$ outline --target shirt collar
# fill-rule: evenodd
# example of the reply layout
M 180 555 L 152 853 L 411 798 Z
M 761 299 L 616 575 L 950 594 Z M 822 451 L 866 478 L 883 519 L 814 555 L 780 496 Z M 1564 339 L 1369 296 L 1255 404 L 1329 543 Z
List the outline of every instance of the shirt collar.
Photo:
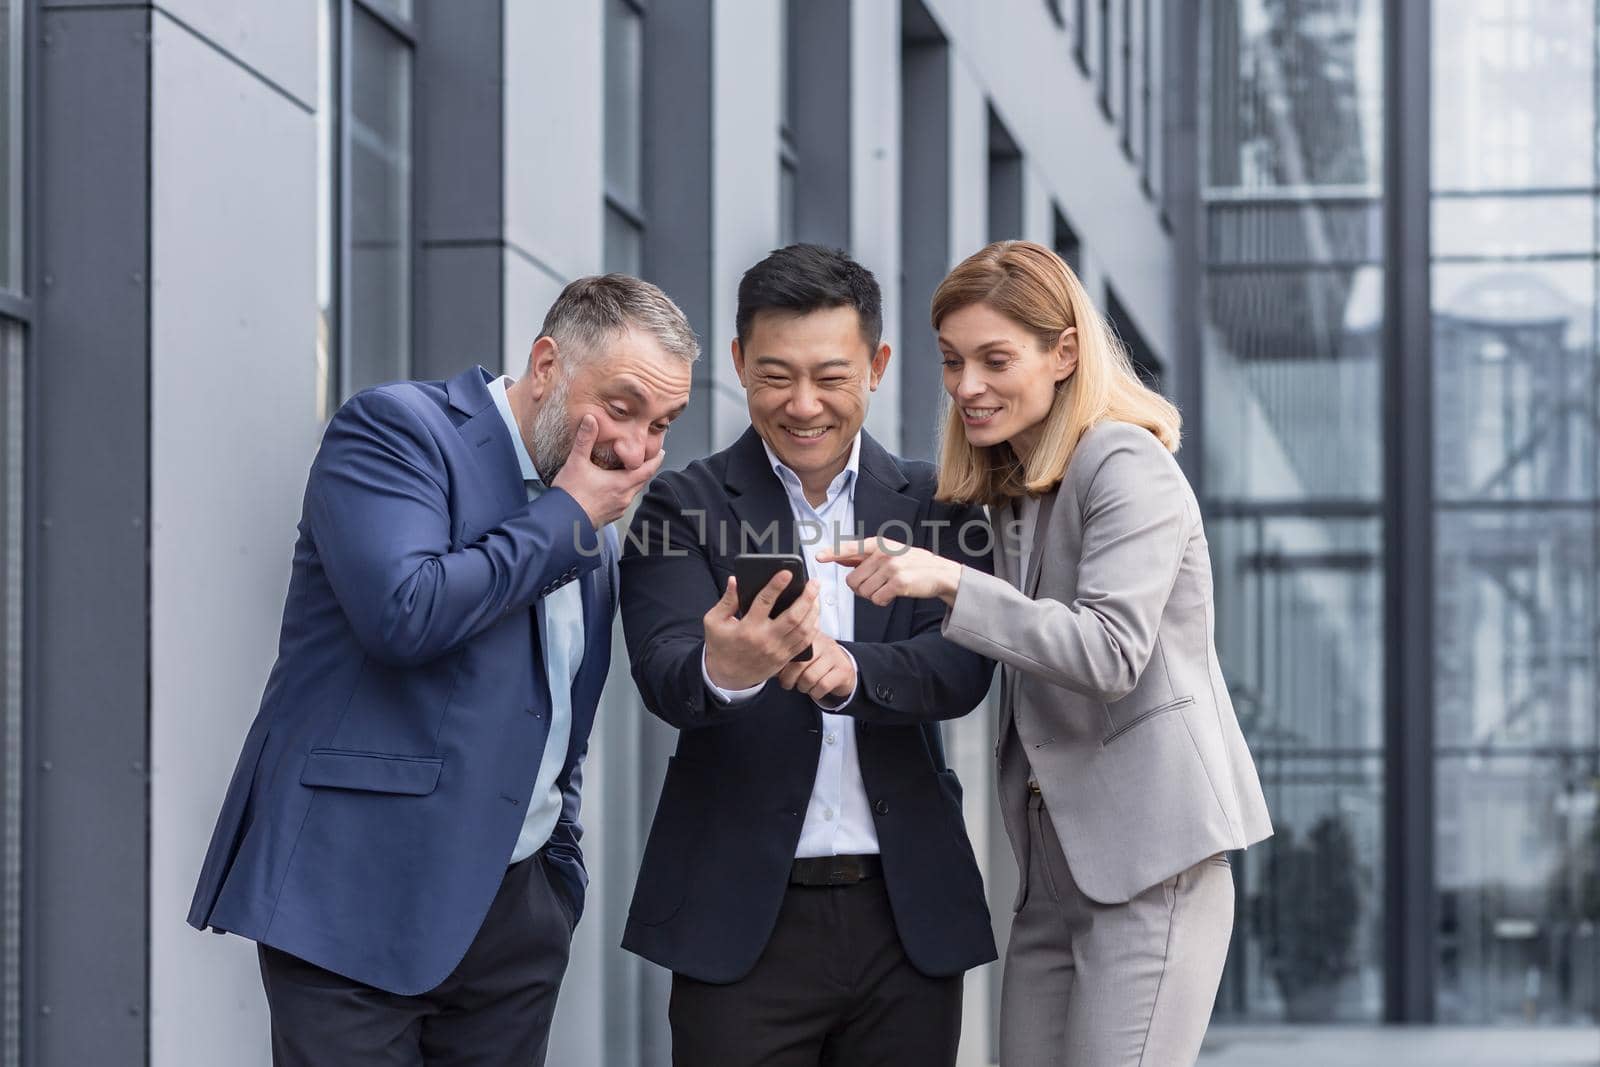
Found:
M 853 440 L 850 454 L 845 467 L 835 478 L 828 488 L 825 499 L 831 501 L 848 488 L 853 488 L 859 469 L 862 431 L 858 431 Z M 802 492 L 802 484 L 797 474 L 780 460 L 768 443 L 763 439 L 762 444 L 774 472 L 785 486 L 793 492 Z
M 487 388 L 512 440 L 514 452 L 517 459 L 525 482 L 543 483 L 532 458 L 529 454 L 519 426 L 511 409 L 507 393 L 507 385 L 513 381 L 507 376 L 501 376 L 487 383 Z

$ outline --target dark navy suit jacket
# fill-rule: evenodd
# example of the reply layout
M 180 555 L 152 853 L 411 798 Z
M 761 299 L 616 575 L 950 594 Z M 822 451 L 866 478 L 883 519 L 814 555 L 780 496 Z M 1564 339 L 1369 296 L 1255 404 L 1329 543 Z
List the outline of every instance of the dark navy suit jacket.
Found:
M 448 382 L 407 382 L 365 391 L 348 401 L 332 419 L 309 475 L 275 665 L 230 784 L 188 916 L 190 924 L 239 934 L 386 991 L 413 995 L 437 986 L 458 964 L 478 930 L 503 877 L 525 815 L 550 726 L 550 700 L 534 607 L 539 599 L 571 580 L 581 581 L 586 646 L 573 691 L 570 741 L 560 778 L 565 804 L 545 853 L 575 922 L 587 884 L 578 837 L 580 768 L 608 665 L 617 550 L 615 531 L 597 532 L 572 496 L 552 487 L 530 504 L 511 440 L 487 389 L 488 373 L 475 367 Z
M 729 449 L 656 478 L 636 513 L 624 554 L 622 612 L 634 678 L 649 710 L 681 731 L 650 830 L 622 947 L 703 982 L 729 983 L 749 974 L 767 943 L 779 912 L 816 775 L 822 738 L 820 711 L 810 698 L 771 683 L 752 701 L 724 707 L 707 693 L 702 676 L 703 617 L 724 590 L 740 548 L 741 522 L 756 540 L 771 527 L 779 537 L 749 551 L 795 551 L 795 524 L 789 501 L 753 429 Z M 946 765 L 938 720 L 960 717 L 984 700 L 993 663 L 944 640 L 939 631 L 945 608 L 939 601 L 899 599 L 884 608 L 856 598 L 853 641 L 842 642 L 859 664 L 857 694 L 839 713 L 855 717 L 860 768 L 874 820 L 896 929 L 911 964 L 930 977 L 955 974 L 997 958 L 982 881 L 964 825 L 958 776 Z M 941 553 L 987 572 L 991 561 L 986 537 L 970 538 L 975 554 L 962 551 L 956 532 L 962 522 L 984 522 L 981 511 L 934 502 L 935 471 L 929 464 L 899 460 L 863 434 L 855 499 L 856 522 L 868 532 L 929 547 L 937 534 Z

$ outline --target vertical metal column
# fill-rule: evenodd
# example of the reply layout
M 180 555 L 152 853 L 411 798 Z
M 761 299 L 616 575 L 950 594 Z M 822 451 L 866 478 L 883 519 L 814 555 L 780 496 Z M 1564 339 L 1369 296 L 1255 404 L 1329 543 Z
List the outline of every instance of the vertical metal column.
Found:
M 1433 433 L 1430 256 L 1430 2 L 1387 0 L 1384 6 L 1385 146 L 1384 164 L 1386 285 L 1384 414 L 1385 418 L 1384 499 L 1385 537 L 1386 949 L 1385 1017 L 1392 1022 L 1429 1022 L 1436 1012 L 1438 920 L 1434 856 L 1434 580 Z

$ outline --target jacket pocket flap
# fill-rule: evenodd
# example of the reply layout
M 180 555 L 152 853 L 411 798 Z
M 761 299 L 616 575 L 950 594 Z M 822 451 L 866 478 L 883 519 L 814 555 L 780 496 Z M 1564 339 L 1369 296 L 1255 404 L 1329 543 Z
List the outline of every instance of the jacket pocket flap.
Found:
M 425 795 L 435 791 L 442 766 L 442 759 L 391 755 L 330 749 L 313 749 L 308 756 L 301 777 L 302 785 L 408 795 Z

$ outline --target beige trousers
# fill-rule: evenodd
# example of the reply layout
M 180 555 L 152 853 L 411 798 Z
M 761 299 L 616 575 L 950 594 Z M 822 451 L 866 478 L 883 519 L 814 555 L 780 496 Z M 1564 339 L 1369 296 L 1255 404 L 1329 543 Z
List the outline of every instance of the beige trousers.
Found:
M 1108 905 L 1089 900 L 1075 885 L 1041 798 L 1035 793 L 1028 807 L 1026 895 L 1014 919 L 1004 966 L 1000 1028 L 1000 1067 L 1192 1067 L 1211 1015 L 1231 935 L 1234 913 L 1234 885 L 1227 857 L 1216 855 L 1121 904 Z

